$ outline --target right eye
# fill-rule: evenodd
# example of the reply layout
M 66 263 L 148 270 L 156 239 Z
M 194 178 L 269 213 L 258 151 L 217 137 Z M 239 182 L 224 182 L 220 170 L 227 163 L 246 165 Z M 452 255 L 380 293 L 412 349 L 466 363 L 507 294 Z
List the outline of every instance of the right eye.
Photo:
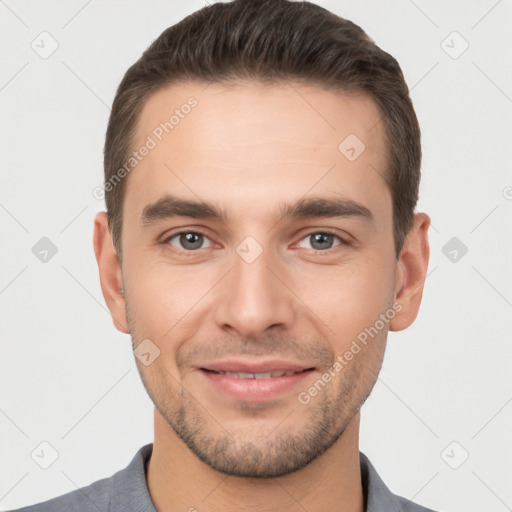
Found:
M 183 232 L 176 233 L 166 238 L 162 243 L 164 244 L 168 244 L 174 247 L 180 252 L 193 252 L 199 249 L 211 247 L 213 244 L 206 236 L 200 233 L 192 231 L 181 231 Z M 210 244 L 205 247 L 203 245 L 206 240 Z

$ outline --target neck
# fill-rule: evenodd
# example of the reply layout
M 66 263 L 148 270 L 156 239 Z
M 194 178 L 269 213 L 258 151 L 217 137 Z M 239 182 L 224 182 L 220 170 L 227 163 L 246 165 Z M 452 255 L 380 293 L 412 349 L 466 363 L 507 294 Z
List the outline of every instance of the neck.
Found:
M 302 512 L 306 510 L 310 512 L 333 510 L 341 512 L 364 512 L 364 499 L 361 481 L 358 441 L 359 423 L 359 413 L 355 416 L 342 435 L 327 451 L 305 467 L 291 474 L 274 478 L 243 478 L 225 475 L 213 469 L 198 459 L 176 435 L 155 407 L 155 436 L 152 453 L 147 469 L 147 481 L 150 494 L 158 512 L 211 512 L 220 510 L 224 512 L 253 511 L 280 512 L 284 510 Z

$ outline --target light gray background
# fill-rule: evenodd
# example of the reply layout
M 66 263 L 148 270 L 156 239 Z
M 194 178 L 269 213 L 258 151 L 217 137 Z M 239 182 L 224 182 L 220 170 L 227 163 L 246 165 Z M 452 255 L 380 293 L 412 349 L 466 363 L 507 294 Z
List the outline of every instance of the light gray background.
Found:
M 0 0 L 0 31 L 1 171 L 0 216 L 3 242 L 0 254 L 1 347 L 0 470 L 0 508 L 7 509 L 46 500 L 108 476 L 126 466 L 141 445 L 152 441 L 152 405 L 142 386 L 130 348 L 130 338 L 115 330 L 102 296 L 92 245 L 93 217 L 105 205 L 91 193 L 103 181 L 102 150 L 110 103 L 125 71 L 160 32 L 204 4 L 200 1 L 24 1 Z M 501 512 L 512 508 L 511 277 L 512 149 L 512 0 L 452 1 L 373 0 L 369 1 L 322 1 L 318 3 L 362 26 L 381 47 L 396 57 L 405 73 L 422 128 L 424 159 L 419 210 L 431 215 L 431 259 L 421 312 L 411 329 L 391 334 L 381 376 L 362 413 L 361 446 L 392 491 L 430 507 L 448 512 Z M 58 451 L 58 459 L 45 471 L 30 456 L 45 440 Z M 45 60 L 30 47 L 42 31 L 48 31 L 60 47 Z M 44 264 L 32 252 L 33 245 L 46 236 L 59 248 L 57 254 Z M 456 236 L 469 250 L 454 263 L 443 252 L 444 245 Z M 463 41 L 451 32 L 457 31 L 470 47 L 456 59 Z M 457 469 L 451 469 L 462 461 L 466 450 L 470 457 Z

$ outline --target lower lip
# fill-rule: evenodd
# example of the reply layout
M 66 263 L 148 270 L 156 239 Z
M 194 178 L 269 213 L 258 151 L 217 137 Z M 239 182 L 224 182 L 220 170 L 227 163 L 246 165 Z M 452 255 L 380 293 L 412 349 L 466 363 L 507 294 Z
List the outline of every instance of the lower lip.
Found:
M 204 370 L 199 370 L 217 390 L 237 400 L 250 401 L 261 401 L 276 398 L 297 386 L 310 376 L 313 370 L 307 370 L 290 375 L 265 379 L 242 379 L 231 377 L 226 375 Z

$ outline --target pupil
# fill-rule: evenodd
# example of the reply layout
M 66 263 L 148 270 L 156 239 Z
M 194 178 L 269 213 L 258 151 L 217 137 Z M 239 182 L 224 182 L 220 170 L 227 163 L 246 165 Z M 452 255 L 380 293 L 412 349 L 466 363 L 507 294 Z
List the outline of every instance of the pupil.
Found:
M 333 235 L 328 234 L 324 233 L 318 233 L 313 235 L 312 234 L 313 240 L 312 246 L 314 247 L 314 248 L 321 249 L 328 249 L 332 243 L 332 241 Z M 327 242 L 329 246 L 325 246 L 325 242 Z M 319 246 L 315 247 L 318 242 Z
M 201 247 L 202 241 L 202 235 L 195 233 L 187 233 L 180 236 L 181 240 L 180 241 L 185 248 L 190 249 L 196 249 Z

